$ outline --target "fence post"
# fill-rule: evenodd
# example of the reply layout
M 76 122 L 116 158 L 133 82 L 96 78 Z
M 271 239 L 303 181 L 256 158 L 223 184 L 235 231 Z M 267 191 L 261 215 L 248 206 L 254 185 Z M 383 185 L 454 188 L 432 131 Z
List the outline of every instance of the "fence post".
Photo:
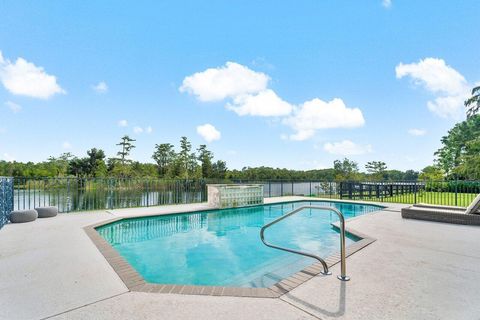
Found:
M 455 206 L 458 206 L 458 178 L 456 178 L 455 183 Z
M 281 185 L 281 195 L 283 198 L 283 181 L 280 181 Z
M 146 195 L 146 199 L 147 201 L 146 206 L 149 207 L 149 181 L 147 178 L 146 183 L 146 190 L 147 194 Z
M 309 196 L 312 196 L 312 183 L 310 180 L 309 185 Z
M 417 202 L 417 181 L 415 181 L 414 184 L 414 204 L 418 203 Z
M 269 179 L 269 197 L 271 197 L 271 182 Z

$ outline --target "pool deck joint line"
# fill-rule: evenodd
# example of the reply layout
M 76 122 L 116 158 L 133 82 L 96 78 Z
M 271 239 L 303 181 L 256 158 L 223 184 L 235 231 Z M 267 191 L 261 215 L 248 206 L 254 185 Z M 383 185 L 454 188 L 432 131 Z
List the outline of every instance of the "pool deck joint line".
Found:
M 241 297 L 270 298 L 278 298 L 321 273 L 323 267 L 320 262 L 314 263 L 307 267 L 267 288 L 232 287 L 189 285 L 159 284 L 147 282 L 120 254 L 115 248 L 96 231 L 96 228 L 118 221 L 133 218 L 131 217 L 120 217 L 97 223 L 84 227 L 86 233 L 106 260 L 124 283 L 129 290 L 135 292 L 160 293 L 167 293 L 193 295 L 224 296 Z M 346 227 L 346 232 L 360 239 L 360 240 L 346 247 L 346 257 L 347 257 L 373 243 L 376 239 L 364 234 L 350 228 Z M 340 252 L 336 252 L 325 259 L 329 269 L 333 266 L 340 262 Z M 338 228 L 338 223 L 332 223 L 334 227 Z M 135 218 L 142 217 L 137 215 Z

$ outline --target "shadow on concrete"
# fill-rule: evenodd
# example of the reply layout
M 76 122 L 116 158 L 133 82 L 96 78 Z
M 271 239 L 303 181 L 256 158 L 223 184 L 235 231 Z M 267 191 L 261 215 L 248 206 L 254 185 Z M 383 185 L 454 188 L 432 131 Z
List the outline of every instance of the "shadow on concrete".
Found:
M 288 302 L 295 304 L 299 308 L 305 307 L 305 311 L 314 312 L 330 317 L 339 317 L 345 315 L 346 305 L 346 282 L 342 281 L 339 281 L 339 295 L 338 306 L 336 310 L 330 310 L 324 309 L 317 305 L 308 302 L 296 297 L 290 293 L 287 293 L 283 296 L 288 297 Z

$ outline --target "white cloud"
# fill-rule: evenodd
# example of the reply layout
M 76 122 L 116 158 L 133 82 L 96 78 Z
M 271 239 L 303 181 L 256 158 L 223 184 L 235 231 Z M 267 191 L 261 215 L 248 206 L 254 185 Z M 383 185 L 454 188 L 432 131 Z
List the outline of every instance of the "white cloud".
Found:
M 216 68 L 210 68 L 204 71 L 193 74 L 184 78 L 182 85 L 179 90 L 196 96 L 201 101 L 219 101 L 228 98 L 232 98 L 240 95 L 257 93 L 266 89 L 269 79 L 267 75 L 263 73 L 254 71 L 244 66 L 234 62 L 227 62 L 224 66 Z
M 448 118 L 460 118 L 464 113 L 464 107 L 463 102 L 469 95 L 469 85 L 464 77 L 460 73 L 450 66 L 446 64 L 443 59 L 431 58 L 426 58 L 416 63 L 406 64 L 400 63 L 395 69 L 397 78 L 410 77 L 416 86 L 421 86 L 436 96 L 433 101 L 428 101 L 427 106 L 429 110 L 441 117 Z
M 428 90 L 434 93 L 444 93 L 450 95 L 463 94 L 466 86 L 468 88 L 465 78 L 457 71 L 446 64 L 444 60 L 435 58 L 425 58 L 417 63 L 405 64 L 401 63 L 396 66 L 396 77 L 399 79 L 406 76 L 410 76 L 416 85 L 423 85 Z
M 0 80 L 6 89 L 11 93 L 15 95 L 21 95 L 43 99 L 47 99 L 56 94 L 66 94 L 65 90 L 58 85 L 56 77 L 46 73 L 43 67 L 38 67 L 22 58 L 19 58 L 13 63 L 7 59 L 4 59 L 0 51 Z
M 7 101 L 6 103 L 5 101 L 5 105 L 14 113 L 17 113 L 21 111 L 22 109 L 23 108 L 19 105 L 13 102 L 9 101 Z
M 290 114 L 293 108 L 293 106 L 276 95 L 276 93 L 272 90 L 269 89 L 262 91 L 255 95 L 243 95 L 235 97 L 232 103 L 228 103 L 226 107 L 241 116 L 247 115 L 256 116 L 284 116 Z
M 312 137 L 318 129 L 345 128 L 354 128 L 363 126 L 365 122 L 363 115 L 360 109 L 356 108 L 348 108 L 341 99 L 336 98 L 328 102 L 327 102 L 317 98 L 306 102 L 295 110 L 294 115 L 288 118 L 284 119 L 284 123 L 294 129 L 296 133 L 290 136 L 290 140 L 305 140 Z
M 462 95 L 450 96 L 437 97 L 432 101 L 427 101 L 427 106 L 430 111 L 440 116 L 440 117 L 447 118 L 458 119 L 465 114 L 464 101 L 469 97 L 468 92 Z
M 328 143 L 324 144 L 324 150 L 331 154 L 338 155 L 347 156 L 360 155 L 372 152 L 372 145 L 362 145 L 356 144 L 349 140 L 344 140 L 340 142 Z
M 64 149 L 71 149 L 72 147 L 72 146 L 68 141 L 64 141 L 66 142 L 63 142 L 62 147 Z
M 365 122 L 361 110 L 357 108 L 347 108 L 341 98 L 326 102 L 316 98 L 297 106 L 282 99 L 271 89 L 267 87 L 270 79 L 268 75 L 253 70 L 234 62 L 227 62 L 224 67 L 212 68 L 194 74 L 185 78 L 179 91 L 195 95 L 199 101 L 214 101 L 227 100 L 225 107 L 241 116 L 283 117 L 282 123 L 293 128 L 296 132 L 290 136 L 282 135 L 281 139 L 300 140 L 305 140 L 312 137 L 318 129 L 342 128 L 353 128 L 363 126 Z
M 205 124 L 203 125 L 197 126 L 196 131 L 197 129 L 197 132 L 202 138 L 208 142 L 212 142 L 213 141 L 218 140 L 221 138 L 221 134 L 213 125 L 209 124 Z
M 93 90 L 100 94 L 105 93 L 108 91 L 108 85 L 103 81 L 102 81 L 97 84 L 93 86 L 92 85 Z
M 424 129 L 421 129 L 413 128 L 408 130 L 408 133 L 413 136 L 423 136 L 428 132 Z
M 392 1 L 390 0 L 382 0 L 382 6 L 386 8 L 390 8 L 392 5 Z
M 126 120 L 119 120 L 118 122 L 118 126 L 121 127 L 127 127 L 128 125 L 128 121 Z
M 136 126 L 134 128 L 133 126 L 133 131 L 134 133 L 139 134 L 143 133 L 144 129 L 142 127 Z
M 153 128 L 150 126 L 149 126 L 145 128 L 145 132 L 150 134 L 151 133 L 153 132 Z
M 8 162 L 12 162 L 15 161 L 15 157 L 11 155 L 8 153 L 3 153 L 3 159 Z M 1 59 L 1 55 L 0 57 Z

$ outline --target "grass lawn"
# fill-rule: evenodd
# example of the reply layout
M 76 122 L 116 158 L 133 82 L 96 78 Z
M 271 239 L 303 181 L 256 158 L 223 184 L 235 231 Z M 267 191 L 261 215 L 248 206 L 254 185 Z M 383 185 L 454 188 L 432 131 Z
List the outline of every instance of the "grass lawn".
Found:
M 416 194 L 412 193 L 408 193 L 401 195 L 396 195 L 392 197 L 368 197 L 364 196 L 363 199 L 355 198 L 354 200 L 397 203 L 403 203 L 408 204 L 421 203 L 441 205 L 446 205 L 467 207 L 473 200 L 478 194 L 472 193 L 458 193 L 456 194 L 452 192 L 425 192 L 423 191 Z M 318 195 L 313 195 L 316 196 L 335 199 L 340 199 L 339 195 L 333 195 L 331 196 L 327 194 L 323 195 L 322 194 Z M 348 198 L 344 198 L 345 200 Z

